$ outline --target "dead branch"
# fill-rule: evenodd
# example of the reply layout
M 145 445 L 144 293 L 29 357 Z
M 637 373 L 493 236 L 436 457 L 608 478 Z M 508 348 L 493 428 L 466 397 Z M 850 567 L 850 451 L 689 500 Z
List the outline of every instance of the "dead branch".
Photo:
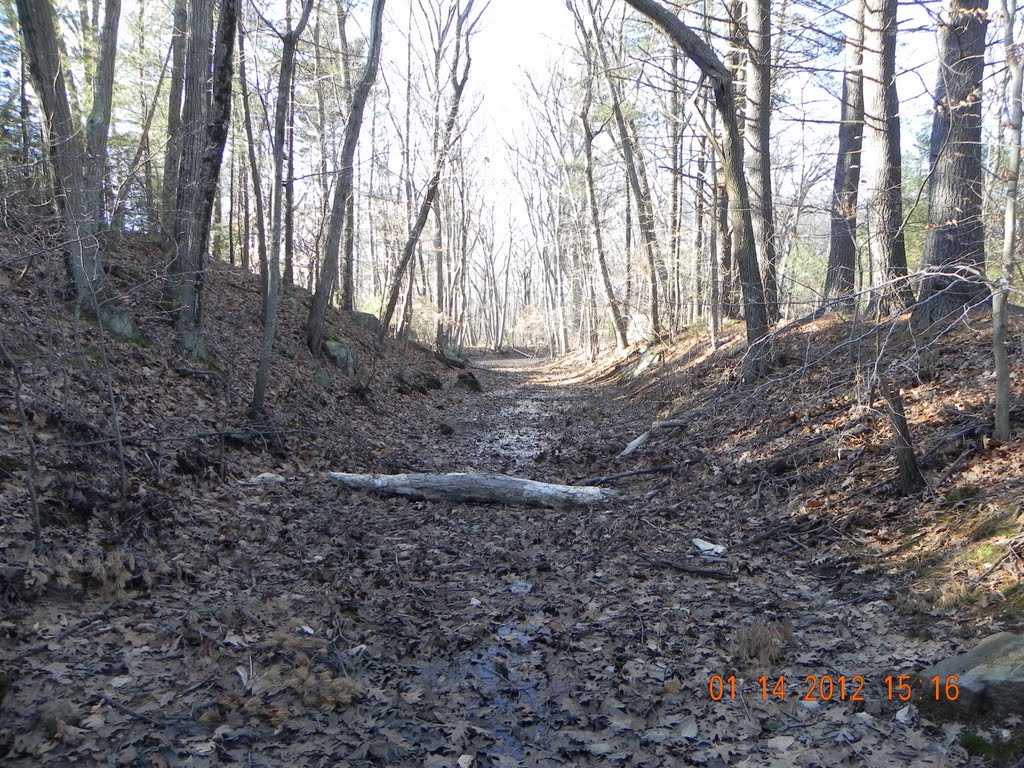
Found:
M 635 552 L 641 559 L 655 566 L 667 568 L 683 573 L 725 581 L 733 581 L 737 579 L 736 575 L 728 572 L 708 569 L 697 568 L 684 565 L 670 560 L 652 557 L 640 552 Z
M 584 484 L 594 486 L 613 482 L 630 477 L 658 473 L 667 473 L 672 472 L 676 469 L 676 465 L 661 466 L 635 470 L 601 477 L 593 478 L 583 481 Z

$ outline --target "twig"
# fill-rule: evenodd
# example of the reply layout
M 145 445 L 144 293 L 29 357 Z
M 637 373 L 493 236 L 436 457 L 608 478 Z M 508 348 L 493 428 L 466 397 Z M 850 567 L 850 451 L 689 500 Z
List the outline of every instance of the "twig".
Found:
M 600 485 L 606 483 L 611 483 L 618 480 L 630 477 L 648 474 L 673 472 L 676 468 L 676 465 L 666 465 L 661 466 L 635 470 L 602 477 L 593 478 L 581 481 L 583 485 Z
M 975 444 L 971 444 L 951 463 L 943 474 L 933 485 L 933 489 L 937 489 L 949 481 L 954 474 L 961 468 L 968 459 L 977 453 L 979 447 Z
M 734 574 L 722 571 L 690 567 L 670 560 L 654 558 L 640 552 L 636 552 L 637 556 L 649 563 L 656 566 L 667 568 L 692 575 L 705 577 L 725 581 L 733 581 L 737 578 Z
M 113 607 L 113 603 L 109 603 L 93 616 L 83 619 L 65 630 L 55 637 L 39 643 L 12 657 L 12 661 L 20 661 L 28 657 L 46 649 L 52 643 L 59 642 L 74 633 L 105 617 L 108 611 Z
M 143 713 L 141 713 L 126 706 L 106 695 L 101 693 L 97 693 L 93 695 L 115 709 L 123 713 L 148 724 L 155 727 L 162 728 L 166 727 L 163 723 Z
M 1002 557 L 1001 557 L 993 563 L 981 574 L 973 580 L 974 584 L 979 584 L 992 573 L 996 570 L 1012 555 L 1016 554 L 1012 540 L 1008 545 L 1007 550 Z

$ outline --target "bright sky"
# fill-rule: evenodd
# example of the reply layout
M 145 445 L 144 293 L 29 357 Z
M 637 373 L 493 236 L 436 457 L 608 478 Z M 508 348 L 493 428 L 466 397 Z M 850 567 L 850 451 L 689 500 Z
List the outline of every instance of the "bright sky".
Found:
M 564 48 L 576 41 L 571 13 L 560 0 L 492 0 L 483 17 L 477 37 L 473 41 L 473 69 L 470 79 L 476 81 L 476 92 L 485 94 L 479 117 L 486 122 L 488 131 L 495 131 L 497 136 L 510 139 L 514 130 L 524 119 L 527 112 L 520 93 L 527 82 L 524 73 L 528 72 L 541 82 L 543 73 L 550 69 L 552 63 L 565 57 Z

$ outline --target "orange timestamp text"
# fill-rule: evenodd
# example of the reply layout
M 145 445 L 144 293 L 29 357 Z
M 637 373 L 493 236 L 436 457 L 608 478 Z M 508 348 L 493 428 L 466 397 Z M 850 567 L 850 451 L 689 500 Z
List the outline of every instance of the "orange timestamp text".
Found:
M 794 681 L 784 675 L 776 676 L 761 675 L 752 686 L 733 675 L 712 674 L 709 679 L 708 690 L 710 698 L 714 701 L 745 699 L 775 700 L 830 701 L 865 701 L 865 691 L 866 681 L 864 675 L 807 675 Z M 883 678 L 886 696 L 889 701 L 909 702 L 914 701 L 956 701 L 959 696 L 959 679 L 954 675 L 923 678 L 910 675 L 890 675 Z

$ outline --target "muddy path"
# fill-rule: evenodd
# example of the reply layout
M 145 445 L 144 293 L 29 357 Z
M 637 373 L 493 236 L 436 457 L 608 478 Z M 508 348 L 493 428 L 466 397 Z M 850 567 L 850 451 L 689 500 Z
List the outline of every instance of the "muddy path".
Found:
M 913 622 L 895 608 L 898 586 L 849 557 L 847 543 L 812 551 L 779 535 L 745 547 L 733 537 L 745 500 L 714 465 L 707 446 L 680 444 L 655 449 L 625 466 L 613 457 L 654 416 L 655 405 L 632 403 L 618 390 L 561 379 L 536 365 L 479 360 L 475 371 L 485 391 L 460 395 L 438 413 L 423 414 L 425 440 L 407 451 L 431 470 L 478 469 L 571 483 L 644 464 L 676 463 L 677 472 L 635 477 L 621 484 L 622 497 L 606 509 L 551 510 L 393 500 L 346 492 L 307 478 L 275 486 L 225 490 L 217 502 L 232 515 L 193 513 L 190 522 L 162 542 L 164 573 L 149 589 L 65 606 L 65 627 L 97 614 L 95 622 L 59 641 L 56 655 L 37 654 L 32 687 L 23 680 L 0 716 L 20 742 L 11 765 L 82 764 L 377 766 L 967 765 L 952 731 L 933 724 L 916 708 L 888 700 L 886 677 L 913 673 L 948 650 L 950 642 L 915 636 Z M 65 702 L 76 713 L 70 734 L 20 722 L 38 711 L 39 690 Z M 696 537 L 728 546 L 723 557 L 702 557 L 691 542 Z M 679 567 L 714 571 L 723 579 L 685 572 Z M 454 431 L 446 437 L 434 428 L 444 419 Z

